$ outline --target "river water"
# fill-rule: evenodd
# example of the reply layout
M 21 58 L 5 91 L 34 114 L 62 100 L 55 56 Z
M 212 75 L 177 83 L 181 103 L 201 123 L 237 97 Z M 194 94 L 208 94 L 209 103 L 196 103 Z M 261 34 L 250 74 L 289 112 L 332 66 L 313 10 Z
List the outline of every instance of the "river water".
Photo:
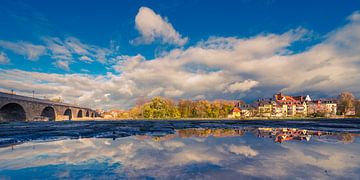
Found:
M 338 120 L 323 119 L 315 121 L 214 121 L 114 121 L 55 122 L 17 122 L 0 124 L 0 179 L 225 179 L 360 179 L 360 121 L 348 119 Z

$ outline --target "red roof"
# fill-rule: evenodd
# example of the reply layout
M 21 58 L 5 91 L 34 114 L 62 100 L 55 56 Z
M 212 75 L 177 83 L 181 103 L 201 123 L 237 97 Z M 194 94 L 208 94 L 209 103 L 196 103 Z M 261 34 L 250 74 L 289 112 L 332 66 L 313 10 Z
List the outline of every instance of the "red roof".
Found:
M 233 112 L 241 112 L 241 111 L 238 107 L 234 107 L 232 111 Z

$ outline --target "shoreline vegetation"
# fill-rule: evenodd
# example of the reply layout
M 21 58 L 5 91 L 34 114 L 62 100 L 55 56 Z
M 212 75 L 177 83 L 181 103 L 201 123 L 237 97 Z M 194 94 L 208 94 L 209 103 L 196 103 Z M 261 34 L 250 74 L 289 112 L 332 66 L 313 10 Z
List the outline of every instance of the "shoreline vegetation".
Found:
M 241 100 L 215 100 L 211 101 L 205 100 L 194 100 L 184 99 L 176 100 L 160 96 L 149 99 L 142 98 L 138 99 L 135 106 L 128 110 L 114 110 L 100 112 L 102 120 L 294 120 L 340 119 L 356 119 L 360 118 L 360 100 L 355 97 L 351 92 L 341 92 L 337 98 L 330 99 L 323 99 L 311 100 L 309 96 L 294 96 L 287 96 L 280 93 L 274 95 L 275 98 L 262 99 L 258 100 L 251 104 L 247 104 Z M 310 100 L 305 100 L 309 97 Z

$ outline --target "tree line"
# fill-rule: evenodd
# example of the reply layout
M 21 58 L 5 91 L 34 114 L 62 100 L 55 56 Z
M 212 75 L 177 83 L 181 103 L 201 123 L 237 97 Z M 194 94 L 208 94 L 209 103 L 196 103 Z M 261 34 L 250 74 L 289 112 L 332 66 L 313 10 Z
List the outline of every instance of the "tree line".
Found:
M 190 100 L 186 100 L 182 99 L 176 102 L 171 99 L 163 97 L 155 97 L 148 101 L 142 101 L 141 103 L 137 103 L 135 107 L 130 110 L 128 116 L 132 118 L 226 118 L 231 111 L 235 105 L 236 101 L 224 100 L 206 101 L 208 100 L 195 100 L 197 101 Z
M 228 100 L 216 100 L 212 101 L 204 100 L 193 100 L 183 99 L 176 101 L 172 99 L 164 97 L 156 97 L 149 99 L 141 98 L 137 100 L 136 106 L 130 109 L 130 110 L 120 114 L 119 113 L 117 118 L 141 118 L 152 119 L 179 118 L 227 118 L 230 113 L 237 103 L 243 103 L 242 101 Z M 338 95 L 337 100 L 337 111 L 339 115 L 344 114 L 349 111 L 355 110 L 356 116 L 360 117 L 360 100 L 355 97 L 352 93 L 348 92 L 343 92 Z

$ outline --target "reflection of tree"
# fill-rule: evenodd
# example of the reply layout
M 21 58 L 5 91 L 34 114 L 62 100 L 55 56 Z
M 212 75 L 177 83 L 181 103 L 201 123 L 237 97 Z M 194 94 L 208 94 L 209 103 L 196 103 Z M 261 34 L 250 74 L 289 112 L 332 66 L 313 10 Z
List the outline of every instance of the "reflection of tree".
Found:
M 227 137 L 236 136 L 240 136 L 244 135 L 244 131 L 243 130 L 235 129 L 184 129 L 182 130 L 178 130 L 177 132 L 179 136 L 179 137 L 183 138 L 192 137 L 207 137 L 211 136 L 218 137 Z
M 355 138 L 353 134 L 349 133 L 342 133 L 338 135 L 339 139 L 340 140 L 345 143 L 347 144 L 349 143 L 353 143 L 353 142 Z
M 190 138 L 195 137 L 206 138 L 210 136 L 215 137 L 238 137 L 242 136 L 247 132 L 251 133 L 260 138 L 269 138 L 274 140 L 274 142 L 278 142 L 282 143 L 286 141 L 294 141 L 292 140 L 301 141 L 309 141 L 311 137 L 316 136 L 324 136 L 332 138 L 337 139 L 345 143 L 352 143 L 357 135 L 359 134 L 326 132 L 320 131 L 302 129 L 292 128 L 257 128 L 250 127 L 246 128 L 240 129 L 222 128 L 210 129 L 211 128 L 203 129 L 201 128 L 197 129 L 193 128 L 176 130 L 176 134 L 170 134 L 162 136 L 138 136 L 138 139 L 144 140 L 148 139 L 152 139 L 154 141 L 166 141 L 175 138 Z

